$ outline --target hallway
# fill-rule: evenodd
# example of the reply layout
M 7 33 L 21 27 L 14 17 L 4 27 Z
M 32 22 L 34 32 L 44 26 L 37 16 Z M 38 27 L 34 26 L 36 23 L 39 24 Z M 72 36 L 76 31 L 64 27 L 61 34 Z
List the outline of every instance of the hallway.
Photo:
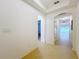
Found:
M 0 0 L 0 59 L 79 59 L 79 25 L 79 0 Z M 68 26 L 66 26 L 65 22 L 68 22 L 68 18 L 69 16 L 71 21 L 72 18 L 72 24 L 71 22 L 69 23 L 73 25 L 69 29 Z M 62 25 L 63 24 L 64 24 L 64 26 L 60 28 L 58 27 L 57 26 Z M 57 23 L 57 25 L 56 28 L 54 23 Z M 57 32 L 54 33 L 54 30 L 55 32 L 57 28 L 58 28 Z M 60 40 L 56 40 L 56 37 L 58 39 L 63 38 Z M 58 34 L 57 37 L 56 36 L 56 34 Z M 55 21 L 60 20 L 57 22 Z M 59 32 L 60 34 L 56 33 Z M 65 18 L 62 17 L 66 16 L 65 17 Z M 67 21 L 64 20 L 67 19 Z M 66 33 L 65 34 L 65 35 L 62 34 Z M 66 40 L 69 39 L 71 40 Z M 62 24 L 60 24 L 61 22 Z M 61 21 L 62 20 L 64 21 Z M 38 27 L 39 26 L 41 27 Z M 64 27 L 66 28 L 63 28 Z M 38 30 L 39 29 L 41 30 Z
M 51 45 L 40 45 L 40 47 L 36 49 L 29 54 L 23 57 L 22 59 L 78 59 L 75 53 L 75 52 L 72 51 L 72 49 L 64 46 L 60 46 L 56 45 L 57 46 Z

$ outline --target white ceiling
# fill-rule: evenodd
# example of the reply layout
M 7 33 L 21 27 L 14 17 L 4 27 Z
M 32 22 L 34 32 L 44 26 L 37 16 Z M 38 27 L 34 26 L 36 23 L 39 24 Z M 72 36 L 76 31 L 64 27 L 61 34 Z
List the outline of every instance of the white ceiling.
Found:
M 48 8 L 54 5 L 53 1 L 54 2 L 56 1 L 54 0 L 40 0 L 43 5 L 47 8 Z
M 42 4 L 43 4 L 45 8 L 49 8 L 53 6 L 54 6 L 54 2 L 59 1 L 61 2 L 59 4 L 63 3 L 63 0 L 40 0 Z M 65 0 L 64 2 L 68 2 L 69 1 Z
M 74 6 L 76 4 L 77 0 L 22 0 L 24 1 L 33 7 L 44 13 L 49 13 L 56 10 L 60 8 L 66 7 L 69 6 L 67 7 Z M 53 3 L 57 1 L 59 1 L 59 3 L 55 5 L 55 4 Z

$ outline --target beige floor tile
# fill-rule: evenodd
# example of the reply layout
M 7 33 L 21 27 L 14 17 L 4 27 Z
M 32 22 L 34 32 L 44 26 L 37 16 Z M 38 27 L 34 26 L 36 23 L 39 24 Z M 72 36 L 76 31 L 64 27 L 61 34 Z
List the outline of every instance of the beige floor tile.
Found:
M 58 46 L 48 45 L 40 45 L 40 47 L 36 49 L 27 55 L 22 58 L 23 59 L 78 59 L 76 55 L 72 50 L 72 49 L 68 47 L 60 46 L 56 45 Z

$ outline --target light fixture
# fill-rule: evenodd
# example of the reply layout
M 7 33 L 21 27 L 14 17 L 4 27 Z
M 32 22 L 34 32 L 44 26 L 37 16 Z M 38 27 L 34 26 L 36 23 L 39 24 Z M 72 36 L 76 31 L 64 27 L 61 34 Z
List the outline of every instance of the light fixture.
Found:
M 53 3 L 55 4 L 55 5 L 59 3 L 61 1 L 57 1 Z

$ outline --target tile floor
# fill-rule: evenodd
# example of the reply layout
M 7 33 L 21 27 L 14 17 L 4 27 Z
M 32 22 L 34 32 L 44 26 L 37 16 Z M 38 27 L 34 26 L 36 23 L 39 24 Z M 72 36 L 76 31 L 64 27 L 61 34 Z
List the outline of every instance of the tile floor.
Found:
M 78 59 L 75 53 L 74 54 L 74 50 L 73 52 L 72 49 L 68 47 L 64 46 L 56 45 L 57 46 L 51 45 L 43 45 L 45 44 L 41 45 L 39 46 L 41 47 L 37 48 L 27 55 L 22 58 L 23 59 Z

